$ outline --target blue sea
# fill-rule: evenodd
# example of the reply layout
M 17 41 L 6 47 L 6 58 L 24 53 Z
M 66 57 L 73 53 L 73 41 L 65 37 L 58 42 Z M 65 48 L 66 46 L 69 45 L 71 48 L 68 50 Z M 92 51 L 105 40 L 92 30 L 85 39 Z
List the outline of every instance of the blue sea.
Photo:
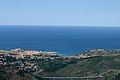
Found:
M 120 28 L 118 27 L 100 27 L 93 26 L 95 27 L 89 26 L 90 27 L 84 26 L 46 26 L 22 25 L 0 25 L 0 49 L 11 50 L 9 49 L 21 48 L 26 50 L 30 50 L 47 51 L 54 51 L 61 55 L 74 55 L 79 54 L 92 49 L 108 49 L 106 50 L 113 49 L 120 49 Z

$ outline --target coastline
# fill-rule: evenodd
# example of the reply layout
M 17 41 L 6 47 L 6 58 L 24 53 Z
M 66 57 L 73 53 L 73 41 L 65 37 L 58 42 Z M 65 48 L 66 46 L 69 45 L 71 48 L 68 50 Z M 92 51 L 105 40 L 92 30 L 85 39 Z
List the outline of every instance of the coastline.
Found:
M 112 52 L 116 53 L 113 55 L 117 54 L 119 54 L 120 50 L 120 49 L 109 50 L 103 49 L 96 49 L 83 52 L 78 54 L 72 55 L 62 55 L 57 52 L 54 52 L 50 51 L 52 52 L 47 51 L 43 51 L 31 50 L 26 50 L 19 48 L 15 48 L 17 49 L 5 50 L 0 50 L 1 55 L 3 53 L 9 54 L 10 52 L 11 54 L 16 56 L 17 54 L 17 57 L 23 58 L 24 56 L 28 55 L 32 56 L 37 55 L 42 55 L 41 59 L 43 57 L 44 57 L 44 59 L 46 54 L 48 59 L 48 55 L 50 59 L 51 57 L 50 56 L 54 56 L 54 58 L 52 57 L 52 59 L 57 59 L 56 58 L 56 57 L 65 58 L 63 59 L 68 58 L 87 58 L 91 57 L 100 56 L 112 55 L 113 54 L 109 54 Z

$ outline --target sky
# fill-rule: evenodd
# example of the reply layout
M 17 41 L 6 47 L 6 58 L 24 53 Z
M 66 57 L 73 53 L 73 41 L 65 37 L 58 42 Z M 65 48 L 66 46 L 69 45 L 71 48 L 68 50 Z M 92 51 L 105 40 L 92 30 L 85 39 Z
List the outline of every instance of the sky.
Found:
M 0 0 L 0 25 L 60 25 L 77 26 L 120 26 L 120 0 Z

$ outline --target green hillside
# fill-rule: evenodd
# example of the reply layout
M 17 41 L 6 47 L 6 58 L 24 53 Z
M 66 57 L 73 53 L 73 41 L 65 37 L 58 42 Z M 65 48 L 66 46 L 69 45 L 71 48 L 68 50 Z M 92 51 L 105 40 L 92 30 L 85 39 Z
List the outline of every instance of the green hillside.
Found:
M 111 79 L 117 77 L 117 76 L 120 72 L 120 55 L 116 55 L 118 56 L 111 56 L 97 57 L 84 59 L 80 60 L 76 63 L 68 66 L 51 74 L 51 76 L 60 76 L 58 77 L 65 76 L 73 77 L 78 76 L 96 76 L 100 75 L 103 76 L 109 80 L 109 78 Z

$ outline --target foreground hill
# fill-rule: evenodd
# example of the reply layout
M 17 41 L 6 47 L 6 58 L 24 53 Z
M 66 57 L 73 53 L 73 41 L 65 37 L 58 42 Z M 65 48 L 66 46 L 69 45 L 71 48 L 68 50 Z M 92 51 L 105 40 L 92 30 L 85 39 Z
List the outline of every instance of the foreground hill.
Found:
M 116 55 L 118 56 L 105 56 L 97 57 L 82 59 L 77 62 L 78 63 L 72 64 L 66 67 L 51 74 L 50 76 L 54 76 L 58 77 L 63 76 L 75 77 L 76 75 L 76 77 L 81 76 L 98 76 L 98 75 L 102 76 L 106 78 L 105 80 L 110 79 L 110 80 L 114 80 L 118 75 L 120 72 L 120 55 Z
M 2 65 L 2 67 L 0 64 L 0 80 L 39 80 L 37 79 L 32 75 L 29 74 L 22 70 L 20 70 L 14 67 L 9 65 L 10 66 L 6 66 Z

